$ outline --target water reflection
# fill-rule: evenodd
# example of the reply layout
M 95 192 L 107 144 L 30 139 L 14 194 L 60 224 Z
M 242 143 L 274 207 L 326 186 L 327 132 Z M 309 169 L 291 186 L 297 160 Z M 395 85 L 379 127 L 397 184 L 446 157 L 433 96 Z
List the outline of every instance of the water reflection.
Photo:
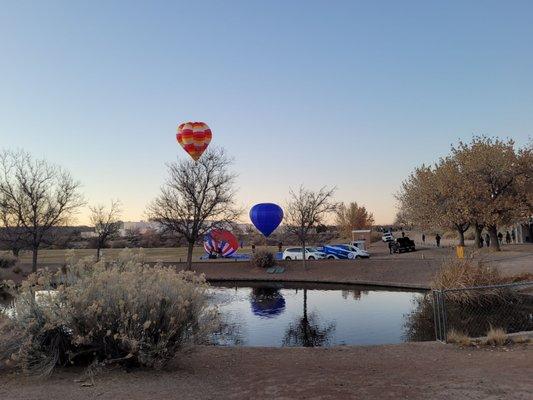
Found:
M 307 305 L 307 289 L 303 289 L 303 316 L 297 319 L 296 323 L 291 323 L 286 331 L 283 343 L 284 346 L 292 346 L 315 347 L 325 346 L 329 343 L 330 335 L 335 330 L 335 323 L 330 323 L 322 327 L 318 316 L 314 313 L 308 316 Z
M 282 313 L 285 309 L 285 300 L 278 289 L 269 287 L 258 287 L 252 289 L 250 297 L 251 308 L 254 315 L 264 318 L 272 318 Z
M 415 308 L 415 300 L 424 296 L 421 292 L 392 290 L 377 290 L 373 288 L 348 285 L 276 284 L 251 282 L 243 286 L 225 283 L 211 289 L 213 303 L 217 305 L 223 322 L 214 340 L 215 344 L 226 345 L 267 346 L 304 346 L 363 345 L 393 343 L 399 343 L 409 339 L 405 333 L 406 318 Z M 424 340 L 434 340 L 433 334 Z

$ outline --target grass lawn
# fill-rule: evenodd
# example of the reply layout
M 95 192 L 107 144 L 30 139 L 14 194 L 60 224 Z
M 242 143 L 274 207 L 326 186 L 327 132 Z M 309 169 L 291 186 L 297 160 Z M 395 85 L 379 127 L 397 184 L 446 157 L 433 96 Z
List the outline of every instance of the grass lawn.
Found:
M 175 248 L 147 248 L 141 250 L 144 252 L 146 261 L 151 262 L 161 261 L 168 262 L 177 262 L 186 260 L 187 251 L 187 247 L 179 247 Z M 51 250 L 45 249 L 39 251 L 38 261 L 41 263 L 63 263 L 66 259 L 67 252 L 73 252 L 76 257 L 82 258 L 96 255 L 96 249 Z M 110 259 L 116 258 L 124 249 L 103 249 L 102 251 L 105 258 Z M 31 263 L 32 259 L 31 251 L 23 251 L 18 260 L 23 263 Z M 199 257 L 205 253 L 203 246 L 195 246 L 193 254 L 193 261 L 199 261 Z M 256 246 L 256 250 L 260 250 L 267 249 L 273 252 L 278 252 L 277 246 Z M 247 246 L 238 250 L 238 253 L 251 253 L 251 247 Z M 0 252 L 6 254 L 9 252 Z

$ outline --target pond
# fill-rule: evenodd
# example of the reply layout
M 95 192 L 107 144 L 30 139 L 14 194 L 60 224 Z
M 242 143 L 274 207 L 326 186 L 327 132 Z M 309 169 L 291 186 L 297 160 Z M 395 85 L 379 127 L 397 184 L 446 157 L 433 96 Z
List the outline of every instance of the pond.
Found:
M 254 283 L 244 284 L 212 283 L 211 295 L 213 303 L 218 305 L 223 323 L 221 328 L 214 340 L 215 344 L 229 346 L 266 346 L 271 347 L 294 346 L 321 346 L 395 344 L 411 340 L 434 340 L 433 328 L 421 336 L 419 332 L 415 339 L 410 332 L 410 319 L 424 296 L 423 292 L 386 289 L 348 285 L 318 285 L 262 284 Z
M 401 343 L 407 341 L 435 340 L 432 309 L 427 307 L 424 292 L 350 285 L 274 283 L 270 282 L 229 283 L 211 282 L 209 293 L 211 303 L 219 309 L 221 325 L 212 339 L 213 344 L 224 346 L 244 346 L 267 347 L 299 346 L 312 347 L 344 345 L 369 345 Z M 10 311 L 12 298 L 0 298 L 0 307 Z

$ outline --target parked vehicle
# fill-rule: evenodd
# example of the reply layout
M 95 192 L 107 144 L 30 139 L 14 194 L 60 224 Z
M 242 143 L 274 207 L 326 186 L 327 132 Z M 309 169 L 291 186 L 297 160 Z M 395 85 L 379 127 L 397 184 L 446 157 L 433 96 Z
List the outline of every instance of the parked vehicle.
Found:
M 398 238 L 393 244 L 393 252 L 396 253 L 400 253 L 414 251 L 416 250 L 414 241 L 405 236 L 405 237 Z
M 318 249 L 325 254 L 327 259 L 355 259 L 359 257 L 356 252 L 339 247 L 336 245 L 326 245 Z
M 349 244 L 335 244 L 333 246 L 350 251 L 356 253 L 356 258 L 368 258 L 371 256 L 370 255 L 366 250 L 362 250 L 362 249 L 356 246 Z
M 303 260 L 303 255 L 302 248 L 287 248 L 283 253 L 282 259 L 286 260 Z M 326 258 L 326 254 L 312 247 L 306 247 L 305 257 L 307 260 L 311 260 L 322 259 Z
M 385 242 L 394 241 L 394 237 L 391 232 L 387 232 L 382 235 L 382 241 Z

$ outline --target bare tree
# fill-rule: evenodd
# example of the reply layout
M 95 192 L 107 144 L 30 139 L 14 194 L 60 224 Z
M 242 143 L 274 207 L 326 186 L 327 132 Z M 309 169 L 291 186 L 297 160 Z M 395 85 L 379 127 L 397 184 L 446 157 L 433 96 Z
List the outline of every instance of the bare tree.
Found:
M 290 189 L 290 199 L 286 208 L 286 215 L 285 220 L 287 224 L 287 230 L 297 236 L 302 246 L 304 268 L 306 268 L 305 248 L 311 230 L 321 223 L 328 214 L 337 210 L 338 205 L 331 201 L 336 188 L 331 188 L 323 187 L 318 191 L 311 191 L 301 186 L 297 192 Z
M 119 220 L 121 214 L 120 201 L 116 200 L 112 200 L 108 209 L 102 204 L 90 207 L 90 219 L 91 223 L 95 228 L 95 233 L 97 234 L 96 241 L 96 260 L 100 260 L 101 249 L 106 247 L 108 241 L 118 234 L 121 224 Z
M 222 227 L 234 223 L 242 212 L 234 203 L 235 191 L 234 186 L 236 175 L 228 170 L 233 161 L 226 155 L 225 150 L 214 148 L 206 151 L 198 161 L 182 160 L 168 165 L 169 177 L 160 194 L 148 207 L 147 213 L 150 219 L 159 223 L 167 230 L 183 236 L 188 243 L 187 256 L 187 269 L 191 269 L 193 248 L 198 239 L 213 228 Z
M 36 272 L 38 252 L 44 237 L 53 227 L 65 225 L 68 219 L 83 203 L 82 198 L 78 192 L 80 184 L 74 180 L 66 170 L 42 160 L 34 159 L 27 153 L 22 151 L 15 152 L 5 151 L 0 154 L 0 192 L 2 212 L 18 224 L 21 230 L 21 238 L 25 239 L 33 254 L 32 261 L 32 271 Z
M 25 241 L 23 236 L 24 232 L 19 221 L 15 215 L 9 213 L 7 208 L 2 200 L 0 200 L 0 243 L 2 248 L 9 249 L 15 257 L 18 257 L 20 252 L 24 247 Z

